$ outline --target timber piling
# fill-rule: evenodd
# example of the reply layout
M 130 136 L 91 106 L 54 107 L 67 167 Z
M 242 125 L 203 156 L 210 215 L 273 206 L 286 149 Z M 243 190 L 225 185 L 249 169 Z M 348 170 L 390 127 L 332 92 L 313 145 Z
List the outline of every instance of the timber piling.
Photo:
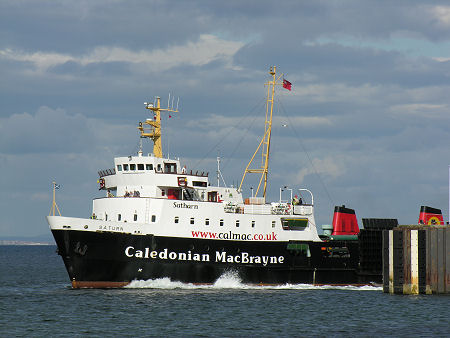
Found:
M 396 294 L 450 294 L 450 226 L 400 226 L 390 230 L 383 230 L 383 291 L 387 293 Z

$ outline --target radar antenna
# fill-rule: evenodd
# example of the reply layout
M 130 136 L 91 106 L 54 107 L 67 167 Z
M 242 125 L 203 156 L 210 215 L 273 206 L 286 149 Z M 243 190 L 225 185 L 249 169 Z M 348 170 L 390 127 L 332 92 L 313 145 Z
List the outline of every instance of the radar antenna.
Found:
M 150 118 L 143 122 L 139 122 L 138 128 L 140 132 L 140 138 L 151 138 L 154 144 L 153 149 L 153 155 L 156 157 L 161 158 L 163 157 L 161 141 L 161 112 L 165 111 L 168 112 L 178 112 L 178 108 L 179 98 L 178 99 L 176 108 L 174 108 L 174 97 L 172 97 L 172 101 L 170 101 L 170 93 L 169 95 L 168 104 L 167 108 L 161 108 L 160 103 L 160 97 L 156 97 L 155 102 L 153 103 L 144 102 L 145 108 L 153 111 L 153 119 Z M 150 126 L 147 129 L 145 125 Z

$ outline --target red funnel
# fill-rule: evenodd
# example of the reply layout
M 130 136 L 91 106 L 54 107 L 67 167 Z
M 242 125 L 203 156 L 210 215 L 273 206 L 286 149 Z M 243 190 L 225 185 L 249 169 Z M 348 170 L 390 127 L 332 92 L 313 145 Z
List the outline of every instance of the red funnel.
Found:
M 347 208 L 343 205 L 344 206 L 336 206 L 335 208 L 333 220 L 333 231 L 332 235 L 357 235 L 359 232 L 359 227 L 357 221 L 355 212 L 353 209 Z

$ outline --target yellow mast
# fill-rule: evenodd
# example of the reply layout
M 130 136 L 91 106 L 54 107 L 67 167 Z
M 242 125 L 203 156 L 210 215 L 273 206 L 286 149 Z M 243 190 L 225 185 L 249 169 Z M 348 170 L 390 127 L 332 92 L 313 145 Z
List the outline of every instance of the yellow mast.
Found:
M 160 97 L 156 97 L 156 106 L 150 103 L 145 103 L 146 109 L 152 110 L 154 113 L 154 119 L 148 119 L 144 122 L 139 122 L 139 127 L 140 133 L 142 138 L 151 138 L 154 143 L 153 152 L 154 157 L 162 158 L 163 157 L 161 141 L 161 111 L 174 112 L 178 112 L 178 106 L 177 109 L 173 109 L 173 102 L 170 108 L 170 95 L 169 98 L 168 108 L 160 108 Z M 144 129 L 144 124 L 150 125 L 150 129 Z
M 266 106 L 265 132 L 262 139 L 247 166 L 244 172 L 239 188 L 240 191 L 244 180 L 247 173 L 260 173 L 261 175 L 255 196 L 257 196 L 264 178 L 263 197 L 265 200 L 266 196 L 266 192 L 268 177 L 269 157 L 271 134 L 273 110 L 275 90 L 275 85 L 279 85 L 283 83 L 279 81 L 283 75 L 282 73 L 277 79 L 276 74 L 276 67 L 274 66 L 270 68 L 269 74 L 272 76 L 272 80 L 264 84 L 268 86 Z M 262 145 L 261 158 L 261 164 L 260 168 L 254 169 L 249 169 L 250 166 L 261 147 Z

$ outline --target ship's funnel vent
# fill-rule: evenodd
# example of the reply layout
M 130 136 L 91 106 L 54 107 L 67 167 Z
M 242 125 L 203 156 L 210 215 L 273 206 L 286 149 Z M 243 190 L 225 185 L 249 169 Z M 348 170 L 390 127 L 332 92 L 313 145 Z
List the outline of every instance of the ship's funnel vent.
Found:
M 355 212 L 353 209 L 347 208 L 343 205 L 341 206 L 336 206 L 334 211 L 333 222 L 333 231 L 332 235 L 357 235 L 359 232 L 359 227 L 357 221 Z
M 433 208 L 428 206 L 421 206 L 418 224 L 435 225 L 444 225 L 444 223 L 442 213 L 440 209 Z

